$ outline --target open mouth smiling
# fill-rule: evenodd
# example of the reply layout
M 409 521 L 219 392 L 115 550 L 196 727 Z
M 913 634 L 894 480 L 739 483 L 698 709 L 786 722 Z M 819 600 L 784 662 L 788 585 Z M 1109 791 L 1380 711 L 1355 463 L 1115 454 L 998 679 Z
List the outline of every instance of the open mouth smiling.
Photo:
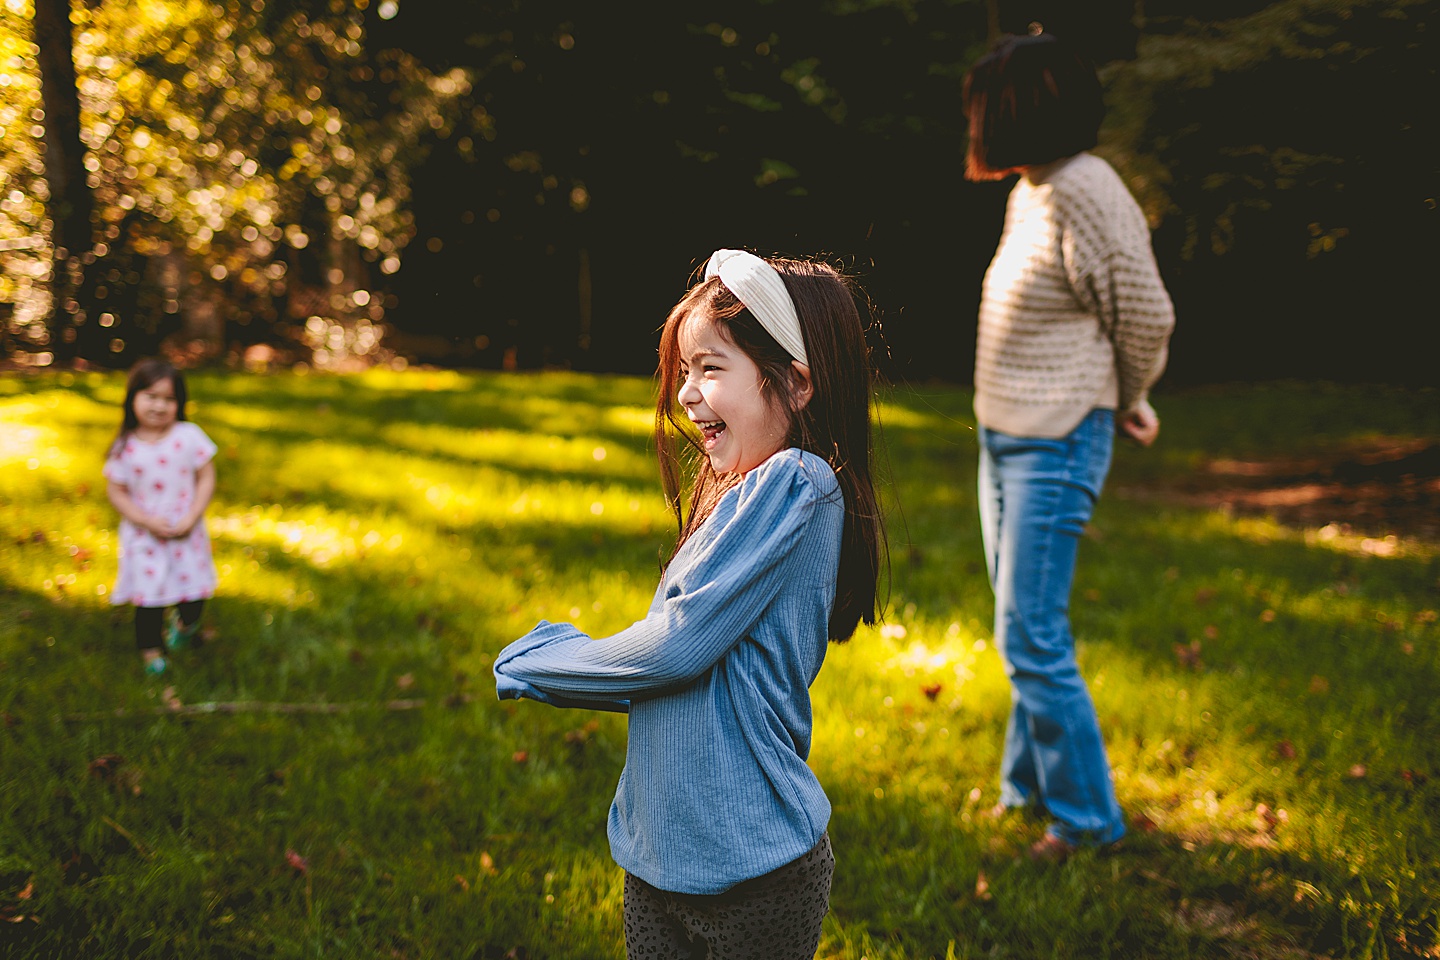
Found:
M 701 432 L 707 445 L 712 444 L 726 428 L 726 423 L 722 420 L 714 420 L 710 421 L 692 421 Z

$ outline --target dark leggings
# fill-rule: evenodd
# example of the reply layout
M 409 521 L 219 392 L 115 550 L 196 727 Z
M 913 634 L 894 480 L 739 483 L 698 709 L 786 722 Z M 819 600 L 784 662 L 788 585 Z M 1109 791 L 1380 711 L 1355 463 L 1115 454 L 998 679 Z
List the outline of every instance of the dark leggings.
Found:
M 624 919 L 627 960 L 813 960 L 826 914 L 835 859 L 826 833 L 809 853 L 759 878 L 743 882 L 725 893 L 709 896 L 664 892 L 627 872 L 624 879 Z
M 136 607 L 134 624 L 136 645 L 142 651 L 162 648 L 162 629 L 165 607 Z M 187 628 L 192 627 L 199 621 L 204 605 L 204 599 L 180 603 L 177 607 L 181 622 Z

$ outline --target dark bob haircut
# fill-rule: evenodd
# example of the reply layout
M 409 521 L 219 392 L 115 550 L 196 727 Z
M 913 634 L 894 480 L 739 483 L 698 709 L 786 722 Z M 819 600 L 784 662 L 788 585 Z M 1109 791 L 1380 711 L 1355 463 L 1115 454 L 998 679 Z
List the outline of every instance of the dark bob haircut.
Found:
M 971 180 L 998 180 L 1025 167 L 1042 165 L 1095 147 L 1104 113 L 1103 95 L 1096 71 L 1086 59 L 1052 34 L 1042 33 L 1027 36 L 1005 35 L 972 67 L 965 80 L 962 94 L 963 108 L 968 120 L 969 142 L 966 159 L 966 177 Z
M 147 358 L 139 361 L 133 366 L 128 376 L 123 407 L 122 424 L 110 447 L 108 457 L 116 456 L 124 446 L 127 439 L 140 425 L 134 406 L 136 395 L 163 380 L 170 380 L 177 404 L 176 421 L 187 421 L 186 408 L 189 395 L 184 377 L 171 363 L 159 358 Z

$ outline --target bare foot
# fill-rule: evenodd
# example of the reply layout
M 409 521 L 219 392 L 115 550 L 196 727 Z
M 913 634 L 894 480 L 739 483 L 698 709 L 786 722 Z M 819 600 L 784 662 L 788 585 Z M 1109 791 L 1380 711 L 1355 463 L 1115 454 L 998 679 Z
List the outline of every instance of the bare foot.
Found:
M 1034 862 L 1057 864 L 1063 863 L 1075 850 L 1076 846 L 1054 834 L 1047 833 L 1043 838 L 1030 846 L 1027 852 L 1029 859 Z
M 979 818 L 990 820 L 1000 820 L 1019 808 L 1008 805 L 998 801 L 996 804 L 979 813 Z

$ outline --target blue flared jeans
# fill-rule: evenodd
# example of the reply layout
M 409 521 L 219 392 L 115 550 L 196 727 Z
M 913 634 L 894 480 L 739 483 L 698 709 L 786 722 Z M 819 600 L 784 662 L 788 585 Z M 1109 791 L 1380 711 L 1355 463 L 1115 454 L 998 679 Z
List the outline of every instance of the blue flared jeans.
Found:
M 1114 412 L 1095 408 L 1069 435 L 1058 439 L 1019 437 L 980 427 L 979 508 L 988 570 L 995 598 L 994 637 L 1012 687 L 1012 703 L 1001 766 L 1001 802 L 1008 806 L 1041 805 L 1054 819 L 1049 831 L 1074 844 L 1105 844 L 1119 839 L 1125 831 L 1092 698 L 1078 668 L 1069 618 L 1069 602 L 1079 541 L 1109 471 L 1114 441 Z

